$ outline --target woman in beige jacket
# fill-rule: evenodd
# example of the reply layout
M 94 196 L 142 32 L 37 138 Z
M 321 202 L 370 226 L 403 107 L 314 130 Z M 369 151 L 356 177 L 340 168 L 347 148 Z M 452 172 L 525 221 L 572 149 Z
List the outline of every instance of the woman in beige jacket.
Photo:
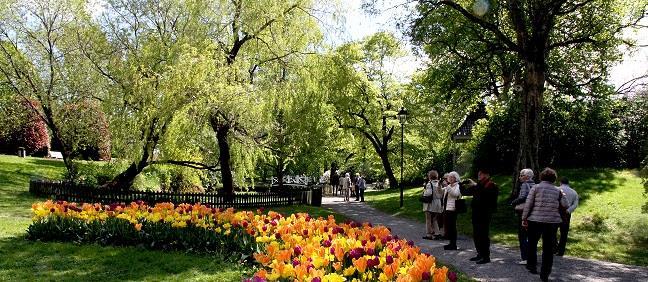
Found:
M 429 203 L 423 203 L 423 210 L 426 216 L 426 236 L 422 237 L 429 240 L 438 239 L 442 238 L 442 232 L 439 227 L 440 225 L 441 215 L 443 211 L 442 201 L 443 195 L 443 191 L 438 180 L 438 172 L 434 170 L 428 171 L 428 181 L 424 187 L 423 196 L 426 197 L 432 197 L 432 201 Z
M 455 201 L 461 197 L 461 195 L 459 187 L 460 177 L 458 173 L 453 171 L 448 174 L 448 185 L 444 189 L 444 227 L 446 232 L 446 236 L 449 240 L 449 244 L 444 246 L 444 250 L 456 250 L 457 231 L 456 226 L 457 215 L 455 205 Z

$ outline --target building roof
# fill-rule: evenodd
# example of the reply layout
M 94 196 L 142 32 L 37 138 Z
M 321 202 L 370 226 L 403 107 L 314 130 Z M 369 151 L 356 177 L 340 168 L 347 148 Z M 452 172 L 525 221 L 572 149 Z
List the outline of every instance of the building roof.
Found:
M 487 115 L 484 103 L 479 103 L 476 109 L 471 112 L 471 113 L 467 115 L 465 119 L 461 125 L 452 135 L 453 141 L 460 142 L 470 140 L 472 137 L 472 130 L 477 121 L 483 118 L 487 118 Z

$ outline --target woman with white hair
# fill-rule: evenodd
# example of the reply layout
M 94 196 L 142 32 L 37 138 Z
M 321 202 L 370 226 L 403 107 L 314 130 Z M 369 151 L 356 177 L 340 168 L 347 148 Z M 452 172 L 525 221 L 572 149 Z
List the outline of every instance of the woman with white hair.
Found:
M 444 222 L 446 236 L 449 240 L 449 244 L 444 246 L 444 250 L 457 250 L 456 239 L 457 241 L 457 230 L 456 225 L 457 215 L 456 210 L 455 201 L 461 197 L 460 189 L 459 187 L 460 177 L 458 173 L 454 171 L 448 173 L 447 179 L 448 185 L 444 189 Z
M 521 218 L 525 203 L 530 190 L 536 184 L 533 180 L 534 176 L 534 171 L 528 168 L 520 170 L 520 186 L 519 193 L 518 197 L 511 202 L 511 204 L 514 208 L 519 220 L 518 229 L 518 237 L 520 248 L 521 261 L 517 263 L 525 266 L 527 262 L 528 252 L 528 233 L 526 228 L 521 225 Z
M 344 195 L 344 201 L 350 201 L 350 195 L 351 183 L 350 174 L 348 173 L 346 173 L 341 184 L 342 184 L 342 187 Z

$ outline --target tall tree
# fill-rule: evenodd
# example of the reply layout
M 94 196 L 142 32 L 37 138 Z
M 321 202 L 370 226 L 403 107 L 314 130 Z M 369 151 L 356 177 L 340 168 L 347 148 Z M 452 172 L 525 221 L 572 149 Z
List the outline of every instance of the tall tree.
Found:
M 153 163 L 168 163 L 202 169 L 214 169 L 215 165 L 202 163 L 200 159 L 174 159 L 164 158 L 164 152 L 157 154 L 170 133 L 169 129 L 177 115 L 187 110 L 191 102 L 215 90 L 210 82 L 222 76 L 211 54 L 216 46 L 207 40 L 207 30 L 202 21 L 206 4 L 200 1 L 177 2 L 173 1 L 111 0 L 105 2 L 104 12 L 97 18 L 96 27 L 87 29 L 87 33 L 78 33 L 81 49 L 94 66 L 95 70 L 106 78 L 111 86 L 109 95 L 103 103 L 111 110 L 109 117 L 116 153 L 122 158 L 130 161 L 128 168 L 103 186 L 108 189 L 129 189 L 138 174 Z M 183 132 L 172 131 L 179 135 Z
M 4 1 L 0 10 L 0 75 L 13 91 L 40 117 L 50 130 L 55 141 L 62 146 L 63 160 L 70 176 L 74 176 L 74 167 L 71 154 L 74 148 L 64 139 L 60 124 L 56 117 L 63 104 L 87 96 L 88 91 L 78 74 L 84 72 L 85 65 L 75 44 L 76 38 L 75 31 L 81 29 L 89 19 L 84 1 L 71 0 L 51 1 L 31 0 L 27 1 Z M 32 104 L 31 99 L 38 101 Z
M 234 0 L 230 1 L 214 1 L 213 6 L 215 16 L 222 19 L 213 26 L 212 37 L 219 45 L 221 52 L 217 55 L 224 59 L 229 69 L 228 85 L 245 88 L 249 91 L 263 92 L 263 85 L 257 81 L 266 79 L 272 82 L 286 79 L 287 71 L 291 67 L 289 61 L 294 57 L 308 52 L 320 38 L 320 34 L 313 11 L 314 3 L 309 0 L 280 1 L 276 0 L 255 1 Z M 219 152 L 219 161 L 224 192 L 230 196 L 234 192 L 234 179 L 232 173 L 231 150 L 231 131 L 241 135 L 250 135 L 245 123 L 238 120 L 244 109 L 226 107 L 229 103 L 217 102 L 211 111 L 209 122 L 216 136 Z M 271 84 L 270 87 L 277 87 Z
M 514 168 L 516 172 L 526 167 L 538 170 L 540 166 L 538 156 L 541 114 L 547 84 L 552 88 L 583 87 L 607 77 L 609 64 L 618 58 L 617 47 L 624 41 L 621 37 L 624 28 L 632 26 L 646 15 L 647 1 L 629 3 L 624 1 L 586 0 L 579 1 L 563 0 L 542 1 L 538 0 L 510 0 L 494 2 L 485 0 L 469 1 L 418 0 L 417 17 L 412 24 L 412 35 L 431 57 L 433 62 L 442 61 L 447 65 L 456 64 L 453 81 L 460 87 L 462 79 L 469 77 L 479 77 L 484 79 L 469 81 L 472 85 L 477 85 L 477 93 L 481 96 L 486 93 L 499 94 L 503 92 L 519 100 L 521 107 L 520 118 L 518 157 Z M 511 84 L 517 85 L 514 92 Z M 472 3 L 472 8 L 465 8 Z
M 330 59 L 330 67 L 324 76 L 328 78 L 323 84 L 322 88 L 330 92 L 329 99 L 336 111 L 334 117 L 339 127 L 368 140 L 381 161 L 384 171 L 393 187 L 397 187 L 399 182 L 394 175 L 390 155 L 393 149 L 390 145 L 394 135 L 397 130 L 395 116 L 403 102 L 406 90 L 401 84 L 397 82 L 393 74 L 389 71 L 394 62 L 393 60 L 403 54 L 399 42 L 392 34 L 381 32 L 370 36 L 361 42 L 346 44 L 337 49 Z

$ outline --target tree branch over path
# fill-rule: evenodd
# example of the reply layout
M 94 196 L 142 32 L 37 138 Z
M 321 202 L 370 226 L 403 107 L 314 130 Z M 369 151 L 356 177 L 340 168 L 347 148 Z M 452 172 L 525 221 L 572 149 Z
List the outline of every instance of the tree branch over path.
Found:
M 520 50 L 519 46 L 516 44 L 507 36 L 495 25 L 482 19 L 477 17 L 471 13 L 455 2 L 453 1 L 443 0 L 445 1 L 422 1 L 425 3 L 432 5 L 433 7 L 437 7 L 443 5 L 451 8 L 462 14 L 465 18 L 474 23 L 494 34 L 509 50 L 519 52 Z M 430 13 L 433 11 L 431 10 L 426 13 Z M 423 17 L 425 17 L 425 13 Z

